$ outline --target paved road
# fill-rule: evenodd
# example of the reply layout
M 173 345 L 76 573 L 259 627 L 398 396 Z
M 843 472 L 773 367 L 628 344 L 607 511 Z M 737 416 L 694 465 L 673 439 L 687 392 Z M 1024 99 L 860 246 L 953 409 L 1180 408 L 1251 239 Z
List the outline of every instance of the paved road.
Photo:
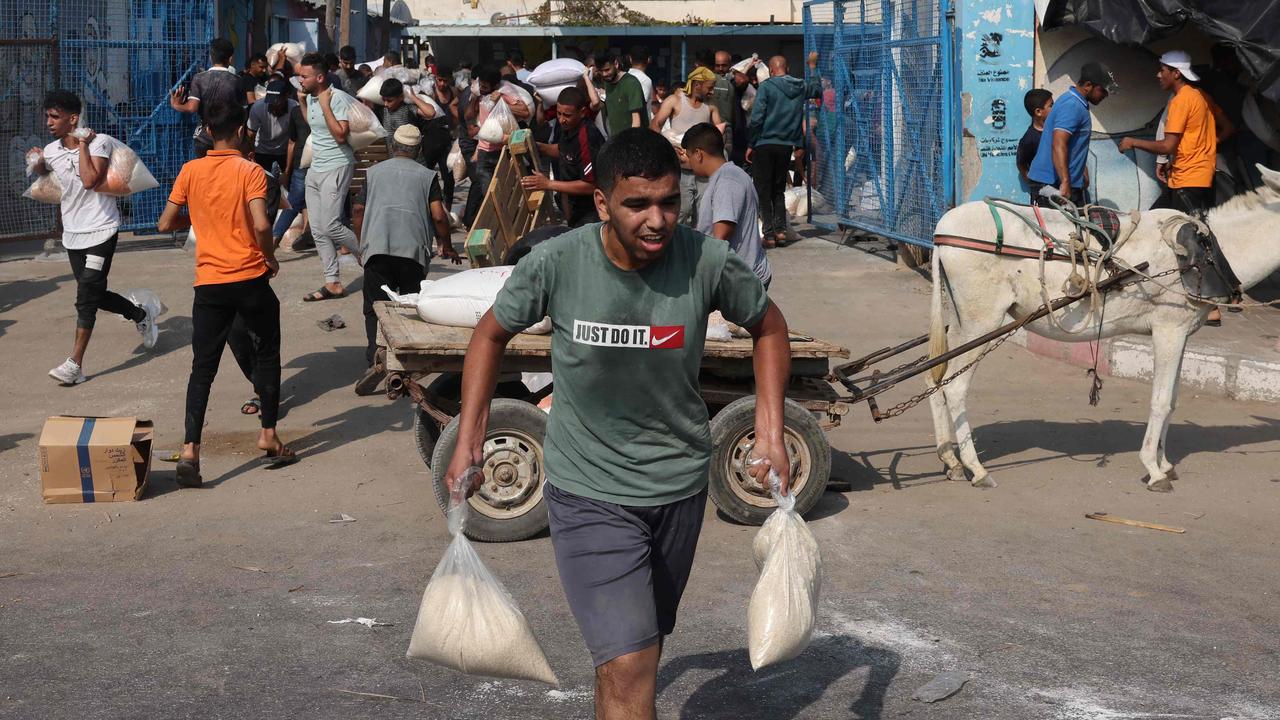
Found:
M 590 716 L 591 666 L 558 585 L 547 539 L 479 549 L 521 603 L 563 682 L 562 690 L 464 677 L 403 658 L 422 588 L 447 539 L 412 442 L 408 404 L 356 398 L 348 388 L 362 364 L 359 298 L 305 305 L 298 298 L 317 283 L 318 261 L 311 255 L 288 260 L 279 283 L 285 321 L 285 436 L 307 451 L 304 463 L 272 473 L 252 465 L 254 422 L 237 414 L 249 390 L 228 356 L 215 386 L 207 440 L 205 490 L 177 490 L 170 466 L 160 462 L 144 502 L 86 506 L 44 506 L 35 474 L 35 442 L 44 416 L 59 413 L 142 415 L 156 420 L 160 450 L 178 446 L 188 354 L 191 256 L 155 249 L 117 256 L 114 287 L 153 286 L 170 304 L 157 352 L 141 355 L 131 326 L 103 318 L 88 361 L 91 381 L 75 389 L 55 388 L 43 373 L 63 359 L 72 329 L 74 284 L 63 265 L 0 262 L 0 331 L 5 399 L 0 431 L 0 718 L 580 718 Z M 801 659 L 752 674 L 745 653 L 744 611 L 756 574 L 748 553 L 752 531 L 709 515 L 693 578 L 661 672 L 660 714 L 674 718 L 1044 718 L 1061 720 L 1164 717 L 1279 718 L 1277 635 L 1280 408 L 1185 395 L 1168 438 L 1181 478 L 1171 496 L 1144 491 L 1137 456 L 1149 389 L 1135 382 L 1108 380 L 1100 407 L 1089 408 L 1083 372 L 1005 346 L 983 363 L 971 404 L 981 450 L 1001 487 L 986 492 L 941 479 L 925 408 L 878 426 L 860 409 L 832 434 L 836 474 L 853 489 L 827 493 L 810 520 L 824 549 L 825 579 L 819 634 Z M 811 240 L 775 253 L 775 296 L 795 326 L 865 352 L 913 336 L 926 328 L 927 285 L 919 276 L 863 251 Z M 973 678 L 960 694 L 931 706 L 912 700 L 914 689 L 949 668 L 967 670 Z M 1187 527 L 1183 536 L 1128 528 L 1084 519 L 1093 510 Z M 327 622 L 360 615 L 395 624 L 373 629 Z M 326 334 L 314 322 L 338 311 L 349 328 Z M 337 511 L 356 517 L 355 523 L 328 524 Z M 338 690 L 397 696 L 399 701 L 347 694 Z

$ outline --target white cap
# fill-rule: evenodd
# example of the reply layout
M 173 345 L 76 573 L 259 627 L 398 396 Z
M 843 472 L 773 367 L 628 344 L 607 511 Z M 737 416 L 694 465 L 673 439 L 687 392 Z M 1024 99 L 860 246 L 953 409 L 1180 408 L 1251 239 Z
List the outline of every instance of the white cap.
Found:
M 1174 50 L 1164 53 L 1160 58 L 1160 63 L 1178 70 L 1186 81 L 1197 82 L 1200 78 L 1191 68 L 1191 58 L 1187 52 L 1180 50 Z

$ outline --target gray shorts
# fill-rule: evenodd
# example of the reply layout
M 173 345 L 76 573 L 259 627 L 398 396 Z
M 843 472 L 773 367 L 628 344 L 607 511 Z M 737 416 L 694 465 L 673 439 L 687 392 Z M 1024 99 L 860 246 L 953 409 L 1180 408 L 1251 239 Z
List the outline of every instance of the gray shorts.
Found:
M 647 648 L 674 630 L 678 606 L 690 573 L 702 524 L 707 495 L 706 488 L 694 496 L 669 504 L 650 507 L 624 506 L 574 495 L 547 483 L 543 491 L 547 502 L 552 543 L 561 580 L 569 605 L 597 668 L 617 657 Z

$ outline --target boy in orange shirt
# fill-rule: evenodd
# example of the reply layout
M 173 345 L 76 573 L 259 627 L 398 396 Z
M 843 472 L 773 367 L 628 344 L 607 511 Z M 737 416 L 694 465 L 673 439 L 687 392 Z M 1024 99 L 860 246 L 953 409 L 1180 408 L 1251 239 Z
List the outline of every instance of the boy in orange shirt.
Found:
M 1217 144 L 1232 132 L 1231 123 L 1208 95 L 1190 83 L 1200 80 L 1191 65 L 1190 57 L 1185 51 L 1173 50 L 1161 56 L 1157 79 L 1162 89 L 1172 93 L 1166 112 L 1163 139 L 1148 141 L 1125 136 L 1118 145 L 1121 153 L 1136 149 L 1171 157 L 1167 169 L 1157 168 L 1157 175 L 1166 180 L 1168 188 L 1153 204 L 1152 209 L 1172 209 L 1201 218 L 1214 204 L 1213 178 L 1216 166 Z M 1215 307 L 1207 321 L 1210 325 L 1221 325 L 1221 313 Z
M 245 116 L 241 105 L 218 103 L 205 109 L 205 128 L 212 138 L 213 148 L 205 157 L 185 163 L 177 178 L 157 227 L 164 233 L 182 226 L 181 209 L 186 206 L 198 240 L 196 250 L 195 293 L 192 311 L 192 370 L 187 389 L 184 444 L 177 470 L 177 483 L 188 488 L 201 485 L 200 462 L 200 441 L 210 390 L 231 328 L 238 316 L 250 332 L 255 350 L 253 384 L 261 400 L 259 448 L 266 452 L 261 461 L 270 466 L 289 464 L 298 459 L 276 433 L 280 391 L 280 325 L 279 302 L 268 281 L 279 271 L 266 206 L 267 182 L 263 168 L 241 156 Z

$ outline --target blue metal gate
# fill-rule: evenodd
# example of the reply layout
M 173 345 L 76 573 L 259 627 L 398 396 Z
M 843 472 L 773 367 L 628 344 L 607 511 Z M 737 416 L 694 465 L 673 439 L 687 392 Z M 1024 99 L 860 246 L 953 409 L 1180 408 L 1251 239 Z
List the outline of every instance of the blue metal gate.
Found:
M 3 159 L 6 186 L 0 194 L 0 240 L 54 235 L 56 208 L 19 197 L 26 184 L 24 156 L 28 148 L 49 143 L 40 100 L 46 91 L 57 86 L 78 93 L 84 106 L 83 124 L 122 141 L 134 149 L 160 183 L 159 188 L 121 199 L 122 230 L 153 229 L 181 164 L 191 158 L 194 118 L 174 112 L 168 105 L 169 92 L 208 64 L 208 44 L 214 29 L 214 0 L 54 0 L 47 2 L 0 0 L 0 62 L 15 58 L 7 67 L 22 67 L 0 91 L 0 109 L 6 121 L 0 129 L 0 142 L 7 150 Z
M 954 203 L 954 98 L 951 0 L 811 0 L 804 5 L 806 51 L 817 50 L 824 95 L 811 117 L 812 186 L 816 192 L 810 205 L 811 221 L 818 225 L 854 227 L 905 242 L 931 247 L 932 231 L 940 215 Z

